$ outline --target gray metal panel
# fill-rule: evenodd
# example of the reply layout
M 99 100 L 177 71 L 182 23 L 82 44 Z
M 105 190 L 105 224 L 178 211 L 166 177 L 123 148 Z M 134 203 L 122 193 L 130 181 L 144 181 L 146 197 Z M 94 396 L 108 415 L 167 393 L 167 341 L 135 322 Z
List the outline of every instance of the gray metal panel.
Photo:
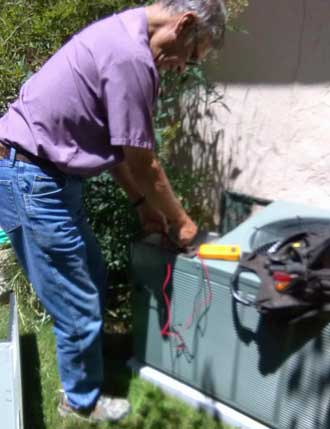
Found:
M 178 343 L 175 339 L 171 338 L 172 348 L 172 360 L 167 359 L 167 365 L 163 368 L 169 373 L 177 375 L 191 385 L 197 387 L 202 386 L 202 390 L 213 396 L 220 394 L 229 399 L 231 395 L 231 388 L 235 362 L 232 358 L 228 360 L 226 354 L 233 354 L 237 348 L 234 332 L 234 325 L 228 326 L 228 317 L 231 312 L 231 300 L 226 289 L 214 283 L 211 284 L 212 290 L 212 306 L 206 306 L 208 299 L 208 293 L 206 285 L 201 276 L 195 279 L 186 273 L 176 272 L 174 276 L 175 289 L 172 298 L 173 327 L 177 328 L 182 336 L 186 347 L 184 352 L 177 351 L 173 360 L 173 351 Z M 220 302 L 223 309 L 222 313 L 218 312 Z M 225 355 L 221 352 L 225 347 L 227 351 Z M 177 284 L 178 277 L 181 281 Z M 163 353 L 166 356 L 167 349 Z
M 319 335 L 319 329 L 315 329 L 316 335 L 309 333 L 310 339 L 301 346 L 298 353 L 293 354 L 289 359 L 286 366 L 286 383 L 283 387 L 281 413 L 280 417 L 281 425 L 285 424 L 289 427 L 296 427 L 300 429 L 318 428 L 327 429 L 330 427 L 330 363 L 329 359 L 330 353 L 330 326 L 326 325 Z M 297 342 L 302 341 L 304 334 L 295 330 L 293 337 L 293 341 Z M 304 329 L 312 329 L 312 327 L 307 327 Z
M 249 329 L 251 332 L 251 341 L 239 341 L 239 346 L 237 350 L 237 366 L 235 390 L 232 395 L 235 403 L 240 404 L 243 410 L 248 410 L 250 414 L 264 421 L 271 422 L 276 421 L 277 417 L 274 405 L 277 399 L 277 392 L 280 379 L 280 375 L 278 372 L 272 373 L 267 371 L 263 371 L 260 357 L 259 342 L 255 340 L 252 334 L 258 332 L 259 319 L 256 315 L 254 308 L 244 307 L 243 312 L 242 323 L 245 329 Z M 268 332 L 264 339 L 268 341 L 267 350 L 273 345 L 278 343 L 277 337 L 276 339 Z
M 12 294 L 11 299 L 13 303 L 13 310 L 12 312 L 13 316 L 11 328 L 12 328 L 12 349 L 13 371 L 13 388 L 15 400 L 14 406 L 15 410 L 16 426 L 17 429 L 23 429 L 24 424 L 23 421 L 23 410 L 22 387 L 21 362 L 20 342 L 19 329 L 18 313 L 15 296 L 16 295 Z
M 8 336 L 6 340 L 0 342 L 0 405 L 1 427 L 8 429 L 23 429 L 22 385 L 20 357 L 20 347 L 18 325 L 18 319 L 16 301 L 12 293 L 10 299 L 10 314 L 8 330 Z
M 15 413 L 14 406 L 14 394 L 12 386 L 13 381 L 12 378 L 13 371 L 12 368 L 12 357 L 11 348 L 10 344 L 2 342 L 0 345 L 0 404 L 1 426 L 7 429 L 16 429 Z
M 138 305 L 134 306 L 134 327 L 136 334 L 136 355 L 139 360 L 157 368 L 213 397 L 230 405 L 270 426 L 280 429 L 330 428 L 329 408 L 330 388 L 330 328 L 318 322 L 307 326 L 299 325 L 299 329 L 280 326 L 263 322 L 254 308 L 233 307 L 229 287 L 230 278 L 238 263 L 219 261 L 207 261 L 213 295 L 211 304 L 203 314 L 202 306 L 194 315 L 194 305 L 206 299 L 207 289 L 201 265 L 197 258 L 189 259 L 184 256 L 176 257 L 155 244 L 144 242 L 135 245 L 132 260 L 133 277 Z M 250 240 L 255 229 L 275 220 L 300 216 L 318 216 L 323 219 L 330 219 L 330 213 L 313 208 L 278 201 L 252 217 L 229 234 L 215 241 L 219 243 L 238 244 L 247 252 L 250 248 Z M 172 327 L 180 332 L 187 346 L 185 352 L 176 349 L 177 341 L 173 337 L 161 338 L 160 331 L 166 320 L 161 287 L 165 277 L 165 264 L 170 261 L 175 269 L 168 292 L 171 299 Z M 259 283 L 254 276 L 245 276 L 240 287 L 246 294 L 256 294 Z M 184 323 L 192 313 L 195 319 L 189 328 L 184 330 Z

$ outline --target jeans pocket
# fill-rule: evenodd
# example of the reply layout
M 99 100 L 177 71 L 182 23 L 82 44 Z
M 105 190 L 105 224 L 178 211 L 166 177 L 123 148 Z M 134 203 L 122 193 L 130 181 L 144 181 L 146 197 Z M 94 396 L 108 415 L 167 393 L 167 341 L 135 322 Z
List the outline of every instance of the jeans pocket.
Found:
M 51 194 L 61 192 L 64 188 L 66 184 L 66 177 L 61 175 L 53 175 L 55 176 L 47 175 L 41 175 L 35 174 L 33 180 L 31 194 L 29 195 L 39 197 L 51 195 Z
M 9 180 L 0 180 L 0 226 L 5 232 L 9 232 L 15 229 L 20 225 L 20 221 L 17 210 L 14 194 L 12 182 Z
M 68 180 L 66 176 L 45 173 L 41 172 L 33 172 L 33 174 L 24 174 L 23 196 L 27 215 L 32 218 L 36 217 L 38 218 L 47 217 L 48 212 L 60 210 L 63 208 L 63 201 L 65 198 Z

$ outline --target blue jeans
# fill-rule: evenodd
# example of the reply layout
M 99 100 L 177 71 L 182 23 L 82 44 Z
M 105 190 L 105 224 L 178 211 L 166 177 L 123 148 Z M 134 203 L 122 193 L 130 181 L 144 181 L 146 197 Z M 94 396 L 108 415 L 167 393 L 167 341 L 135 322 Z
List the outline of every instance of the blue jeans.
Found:
M 0 225 L 8 235 L 18 258 L 44 307 L 53 318 L 57 349 L 57 354 L 60 377 L 70 405 L 78 409 L 92 406 L 100 394 L 100 388 L 103 381 L 103 362 L 101 340 L 106 274 L 104 262 L 95 238 L 85 218 L 82 201 L 82 181 L 79 177 L 66 175 L 51 167 L 45 169 L 15 159 L 16 150 L 11 149 L 10 159 L 0 159 Z

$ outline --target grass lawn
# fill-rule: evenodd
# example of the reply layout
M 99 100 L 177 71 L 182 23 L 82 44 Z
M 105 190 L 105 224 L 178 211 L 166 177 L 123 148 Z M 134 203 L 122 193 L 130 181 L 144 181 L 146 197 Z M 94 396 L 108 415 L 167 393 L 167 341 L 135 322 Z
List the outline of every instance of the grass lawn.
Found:
M 21 337 L 22 359 L 24 408 L 25 418 L 25 429 L 79 429 L 100 428 L 129 429 L 179 429 L 229 429 L 229 427 L 220 423 L 203 413 L 194 410 L 178 400 L 165 395 L 157 388 L 135 376 L 125 365 L 124 361 L 130 352 L 130 347 L 127 347 L 127 337 L 122 340 L 118 336 L 106 340 L 105 354 L 106 388 L 110 394 L 126 396 L 130 399 L 133 409 L 131 415 L 122 422 L 115 424 L 106 423 L 96 424 L 91 424 L 72 418 L 63 420 L 57 413 L 58 391 L 60 384 L 56 367 L 55 345 L 51 322 L 36 329 L 34 325 L 28 322 L 27 316 L 25 316 L 25 326 L 21 326 Z
M 0 303 L 0 340 L 2 340 L 6 339 L 8 334 L 9 314 L 9 304 L 4 303 Z

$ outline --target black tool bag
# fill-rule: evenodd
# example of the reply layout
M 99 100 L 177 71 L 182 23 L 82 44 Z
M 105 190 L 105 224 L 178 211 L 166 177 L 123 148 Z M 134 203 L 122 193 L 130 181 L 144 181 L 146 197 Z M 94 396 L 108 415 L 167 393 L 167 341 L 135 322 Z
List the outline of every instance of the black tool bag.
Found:
M 310 317 L 330 315 L 330 235 L 325 236 L 321 233 L 307 232 L 301 232 L 264 246 L 251 253 L 244 253 L 231 282 L 232 294 L 235 301 L 245 305 L 254 306 L 262 314 L 266 316 L 283 319 L 291 322 Z M 260 287 L 255 299 L 244 296 L 239 289 L 240 276 L 244 272 L 255 273 L 260 279 Z

